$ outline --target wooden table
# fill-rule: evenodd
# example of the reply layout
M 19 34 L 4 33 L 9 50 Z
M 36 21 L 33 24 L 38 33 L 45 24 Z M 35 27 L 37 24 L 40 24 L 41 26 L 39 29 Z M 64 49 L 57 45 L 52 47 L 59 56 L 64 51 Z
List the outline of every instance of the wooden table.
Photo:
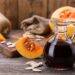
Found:
M 74 70 L 66 71 L 60 71 L 52 70 L 44 66 L 44 68 L 42 72 L 34 72 L 30 70 L 30 71 L 25 70 L 25 66 L 26 68 L 25 64 L 27 61 L 31 61 L 29 60 L 28 60 L 22 57 L 18 58 L 11 58 L 13 59 L 9 58 L 5 58 L 0 55 L 1 56 L 0 61 L 0 75 L 75 75 L 75 68 Z M 43 60 L 41 59 L 37 59 L 34 61 L 38 61 L 38 62 Z
M 41 67 L 43 68 L 43 71 L 41 72 L 34 72 L 30 70 L 29 71 L 25 70 L 26 65 L 24 64 L 28 61 L 32 61 L 22 57 L 14 58 L 7 58 L 1 54 L 0 55 L 0 75 L 75 75 L 75 67 L 73 70 L 67 71 L 59 71 L 53 70 L 49 68 L 48 68 L 45 66 Z M 34 61 L 40 62 L 40 61 L 44 62 L 43 61 L 42 57 L 41 59 L 35 59 Z

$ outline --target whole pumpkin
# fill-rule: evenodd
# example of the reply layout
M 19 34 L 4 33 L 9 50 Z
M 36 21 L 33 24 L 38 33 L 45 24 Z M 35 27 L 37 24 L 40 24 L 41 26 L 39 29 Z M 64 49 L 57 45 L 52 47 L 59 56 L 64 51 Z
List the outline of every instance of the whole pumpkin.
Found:
M 59 8 L 55 11 L 54 12 L 51 17 L 51 19 L 55 19 L 59 20 L 63 22 L 66 22 L 67 19 L 67 22 L 71 20 L 69 19 L 73 20 L 71 19 L 75 20 L 75 8 L 70 6 L 65 6 L 60 8 Z M 72 37 L 74 30 L 74 26 L 72 25 L 68 25 L 67 28 L 67 33 L 68 37 Z M 52 22 L 49 22 L 50 29 L 51 29 L 53 33 L 55 30 L 54 26 Z
M 2 33 L 6 38 L 11 30 L 11 24 L 9 20 L 1 13 L 0 14 L 0 33 Z

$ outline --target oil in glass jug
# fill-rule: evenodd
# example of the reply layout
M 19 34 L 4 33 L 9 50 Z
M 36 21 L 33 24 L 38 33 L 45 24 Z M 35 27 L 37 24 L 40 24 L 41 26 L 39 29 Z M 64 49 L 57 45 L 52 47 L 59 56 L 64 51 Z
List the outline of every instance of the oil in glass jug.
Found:
M 53 38 L 48 40 L 44 48 L 44 59 L 46 66 L 51 67 L 49 68 L 53 68 L 57 70 L 66 70 L 73 69 L 74 61 L 74 45 L 72 45 L 72 41 L 68 38 L 66 33 L 67 29 L 67 25 L 69 25 L 65 22 L 60 22 L 52 21 L 50 22 L 54 22 L 53 23 L 55 27 L 55 34 Z

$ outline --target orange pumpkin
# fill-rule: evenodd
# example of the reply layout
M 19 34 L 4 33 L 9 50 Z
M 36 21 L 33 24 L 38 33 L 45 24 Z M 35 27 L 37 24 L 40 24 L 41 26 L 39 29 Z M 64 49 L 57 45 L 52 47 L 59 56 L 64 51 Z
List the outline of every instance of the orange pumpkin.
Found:
M 75 8 L 74 7 L 66 6 L 64 7 L 62 7 L 58 9 L 52 14 L 51 19 L 55 19 L 54 18 L 64 22 L 67 20 L 68 22 L 68 18 L 70 22 L 70 18 L 71 19 L 75 20 Z M 75 29 L 74 26 L 70 25 L 68 25 L 67 28 L 67 33 L 68 37 L 72 37 L 74 30 Z M 49 23 L 50 29 L 51 29 L 53 33 L 55 29 L 54 30 L 54 25 L 50 22 Z
M 43 47 L 34 43 L 29 37 L 24 37 L 22 38 L 16 42 L 16 48 L 19 53 L 23 56 L 29 59 L 32 59 L 40 57 L 43 53 Z
M 75 18 L 75 8 L 70 6 L 65 6 L 60 8 L 59 8 L 55 11 L 54 12 L 51 17 L 52 18 L 56 18 L 61 20 L 64 21 L 68 18 Z
M 0 32 L 0 43 L 2 41 L 6 41 L 6 39 Z

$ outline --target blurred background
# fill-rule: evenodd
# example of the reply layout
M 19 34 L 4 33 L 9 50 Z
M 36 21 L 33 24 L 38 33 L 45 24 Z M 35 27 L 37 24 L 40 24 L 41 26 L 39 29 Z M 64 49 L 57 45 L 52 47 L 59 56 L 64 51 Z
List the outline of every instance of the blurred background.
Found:
M 75 7 L 75 0 L 0 0 L 0 12 L 4 14 L 11 22 L 13 26 L 13 29 L 19 28 L 20 22 L 25 19 L 29 17 L 30 17 L 35 14 L 38 15 L 48 18 L 50 18 L 50 16 L 54 10 L 58 8 L 64 6 L 68 6 L 66 5 Z

